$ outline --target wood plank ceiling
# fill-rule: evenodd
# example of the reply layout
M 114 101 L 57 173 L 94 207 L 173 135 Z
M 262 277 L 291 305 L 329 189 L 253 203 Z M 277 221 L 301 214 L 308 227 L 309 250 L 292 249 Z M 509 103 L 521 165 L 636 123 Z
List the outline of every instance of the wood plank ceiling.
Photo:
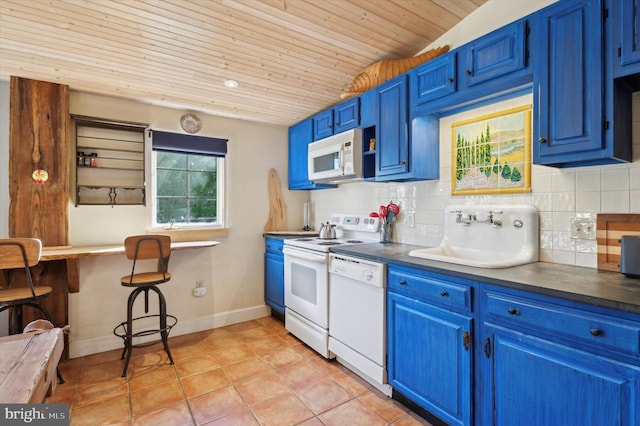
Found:
M 7 80 L 10 75 L 69 84 L 72 90 L 122 97 L 175 108 L 287 126 L 340 101 L 339 97 L 357 73 L 378 60 L 412 57 L 488 0 L 1 0 L 0 5 L 0 78 Z M 222 83 L 228 79 L 238 80 L 240 86 L 231 90 Z

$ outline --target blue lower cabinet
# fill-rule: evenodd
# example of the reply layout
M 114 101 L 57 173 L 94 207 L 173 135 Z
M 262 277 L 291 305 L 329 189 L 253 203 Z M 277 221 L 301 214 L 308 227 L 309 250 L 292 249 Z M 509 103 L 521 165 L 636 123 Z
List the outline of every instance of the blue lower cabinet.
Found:
M 284 257 L 282 252 L 283 244 L 283 240 L 272 238 L 266 238 L 266 243 L 264 281 L 264 293 L 265 303 L 273 309 L 283 315 L 285 310 L 284 299 Z
M 395 391 L 449 425 L 553 425 L 572 426 L 597 425 L 640 426 L 640 315 L 585 304 L 398 265 L 389 265 L 387 285 L 388 357 L 388 378 Z
M 469 315 L 452 312 L 430 303 L 423 303 L 433 296 L 426 292 L 423 299 L 420 294 L 411 297 L 412 289 L 402 293 L 389 291 L 388 296 L 388 369 L 389 381 L 395 392 L 399 392 L 403 395 L 451 425 L 472 425 L 472 345 L 471 341 L 472 319 Z M 397 281 L 403 286 L 421 286 L 426 282 L 420 275 L 407 275 L 405 279 L 390 267 L 389 279 Z M 440 282 L 429 282 L 436 286 Z M 446 299 L 447 296 L 436 296 Z
M 481 314 L 483 318 L 482 351 L 479 355 L 478 368 L 482 373 L 482 391 L 477 394 L 484 396 L 482 424 L 505 425 L 523 424 L 576 426 L 589 425 L 640 425 L 640 321 L 632 320 L 582 305 L 572 304 L 554 299 L 498 289 L 484 289 L 481 295 Z
M 482 367 L 490 372 L 485 376 L 489 379 L 483 394 L 492 396 L 488 402 L 484 424 L 501 425 L 554 425 L 573 426 L 596 425 L 638 425 L 638 400 L 640 393 L 640 368 L 631 366 L 539 338 L 498 327 L 487 327 L 487 363 Z

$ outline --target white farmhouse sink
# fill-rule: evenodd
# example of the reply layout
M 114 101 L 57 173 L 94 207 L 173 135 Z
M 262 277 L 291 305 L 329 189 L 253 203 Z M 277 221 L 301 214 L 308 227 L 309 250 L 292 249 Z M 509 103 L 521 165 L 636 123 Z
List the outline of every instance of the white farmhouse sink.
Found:
M 419 249 L 409 252 L 410 256 L 439 261 L 484 268 L 505 268 L 538 261 L 539 234 L 538 229 L 538 211 L 531 205 L 485 205 L 479 206 L 453 205 L 445 208 L 444 227 L 444 238 L 438 247 Z

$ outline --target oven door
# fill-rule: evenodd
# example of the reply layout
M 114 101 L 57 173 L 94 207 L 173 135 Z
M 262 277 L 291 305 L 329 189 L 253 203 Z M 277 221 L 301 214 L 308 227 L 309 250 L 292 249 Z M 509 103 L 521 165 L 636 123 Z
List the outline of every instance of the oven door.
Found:
M 328 329 L 328 272 L 327 267 L 328 253 L 317 252 L 285 246 L 283 250 L 285 267 L 285 307 L 293 311 L 324 329 Z

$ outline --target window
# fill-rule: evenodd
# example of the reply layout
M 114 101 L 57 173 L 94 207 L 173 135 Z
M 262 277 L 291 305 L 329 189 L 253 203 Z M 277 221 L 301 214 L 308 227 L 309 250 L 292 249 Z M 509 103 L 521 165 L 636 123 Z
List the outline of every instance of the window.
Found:
M 154 223 L 159 226 L 218 226 L 223 225 L 224 199 L 224 155 L 226 155 L 226 140 L 154 131 L 152 144 L 154 152 L 153 161 L 155 172 L 154 214 L 155 218 Z

